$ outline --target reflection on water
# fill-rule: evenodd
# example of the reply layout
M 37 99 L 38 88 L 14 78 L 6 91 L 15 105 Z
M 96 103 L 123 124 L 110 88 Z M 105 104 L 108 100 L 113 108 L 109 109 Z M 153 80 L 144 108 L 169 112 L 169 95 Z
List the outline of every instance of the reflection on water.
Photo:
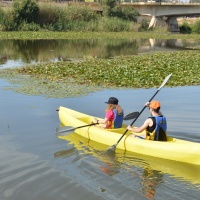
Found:
M 162 183 L 163 173 L 159 172 L 161 171 L 154 170 L 150 168 L 145 168 L 141 177 L 142 180 L 141 183 L 143 187 L 142 186 L 142 190 L 146 197 L 151 198 L 153 198 L 156 192 L 156 187 L 160 185 Z
M 12 67 L 26 64 L 42 62 L 53 61 L 80 59 L 95 57 L 96 58 L 111 58 L 116 56 L 127 55 L 134 55 L 140 53 L 155 51 L 174 51 L 179 50 L 200 48 L 200 41 L 188 39 L 189 40 L 175 39 L 166 40 L 162 39 L 98 39 L 78 39 L 74 40 L 0 40 L 0 68 L 8 67 Z
M 190 183 L 194 184 L 193 187 L 200 189 L 200 167 L 198 166 L 191 165 L 155 158 L 150 157 L 122 151 L 117 149 L 116 153 L 106 153 L 107 146 L 103 145 L 87 139 L 80 136 L 75 133 L 71 133 L 73 134 L 66 135 L 65 139 L 67 140 L 67 146 L 72 147 L 71 148 L 57 152 L 54 155 L 55 158 L 61 157 L 62 158 L 67 158 L 73 154 L 80 154 L 78 159 L 80 159 L 80 155 L 91 162 L 97 167 L 99 171 L 109 176 L 116 177 L 120 178 L 122 182 L 131 188 L 136 188 L 146 197 L 150 199 L 157 195 L 160 196 L 167 196 L 169 191 L 166 186 L 166 192 L 161 191 L 162 186 L 163 184 L 167 185 L 171 188 L 170 184 L 176 182 L 177 186 L 172 186 L 178 189 L 187 188 L 191 187 Z M 106 187 L 102 186 L 102 190 L 106 191 Z M 92 159 L 89 155 L 95 156 Z M 77 163 L 81 161 L 76 159 Z M 185 199 L 182 196 L 181 199 Z

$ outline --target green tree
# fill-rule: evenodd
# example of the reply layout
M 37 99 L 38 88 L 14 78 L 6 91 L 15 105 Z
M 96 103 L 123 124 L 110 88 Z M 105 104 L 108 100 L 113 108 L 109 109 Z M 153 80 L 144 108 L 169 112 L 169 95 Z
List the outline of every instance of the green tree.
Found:
M 136 22 L 137 20 L 138 15 L 139 17 L 139 12 L 134 9 L 135 8 L 124 6 L 126 7 L 119 6 L 121 5 L 116 5 L 115 7 L 111 9 L 110 14 L 110 16 L 115 17 L 121 18 L 121 19 L 125 20 L 132 21 Z
M 197 33 L 195 34 L 200 34 L 200 20 L 198 20 L 193 24 L 192 28 L 192 32 Z
M 34 23 L 37 17 L 38 11 L 39 13 L 39 8 L 35 1 L 33 0 L 15 0 L 14 3 L 14 7 L 13 20 L 16 26 L 18 26 L 22 23 L 26 22 L 27 23 Z
M 137 20 L 137 16 L 139 16 L 139 12 L 132 7 L 124 6 L 120 5 L 118 0 L 104 0 L 101 2 L 103 9 L 103 13 L 107 13 L 105 14 L 110 17 L 116 17 L 125 20 L 132 21 L 136 22 Z
M 180 33 L 183 33 L 188 34 L 192 32 L 192 30 L 190 26 L 187 21 L 184 21 L 182 25 L 178 28 L 180 28 Z

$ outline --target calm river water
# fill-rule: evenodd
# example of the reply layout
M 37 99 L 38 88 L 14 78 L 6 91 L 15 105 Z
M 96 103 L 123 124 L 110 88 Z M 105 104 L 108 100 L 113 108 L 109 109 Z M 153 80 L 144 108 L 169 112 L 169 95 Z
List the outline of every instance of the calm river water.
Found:
M 29 96 L 12 91 L 10 83 L 6 80 L 0 78 L 0 94 L 1 98 L 0 111 L 0 200 L 80 200 L 84 199 L 91 200 L 141 200 L 145 199 L 166 200 L 198 200 L 200 195 L 200 167 L 135 154 L 118 150 L 115 155 L 104 154 L 107 147 L 82 138 L 73 133 L 67 136 L 67 140 L 58 139 L 55 133 L 60 124 L 56 110 L 60 106 L 65 106 L 95 116 L 104 117 L 105 103 L 110 96 L 116 96 L 119 100 L 120 105 L 124 108 L 126 114 L 136 111 L 141 111 L 145 102 L 149 100 L 157 89 L 146 89 L 105 90 L 74 98 L 46 98 L 39 96 Z M 64 40 L 34 41 L 0 40 L 0 68 L 21 66 L 27 63 L 42 62 L 51 60 L 55 61 L 82 58 L 90 56 L 108 58 L 119 55 L 129 55 L 153 51 L 175 51 L 199 46 L 199 41 L 192 41 L 172 40 L 168 41 L 160 40 L 137 40 L 103 41 L 99 40 L 85 41 Z M 161 102 L 162 111 L 168 119 L 168 134 L 175 137 L 200 143 L 199 131 L 200 113 L 200 86 L 167 88 L 167 84 L 154 98 Z M 149 114 L 147 108 L 134 124 L 139 127 Z M 132 121 L 124 121 L 128 125 Z
M 106 147 L 79 137 L 73 133 L 68 136 L 68 141 L 64 140 L 58 139 L 55 133 L 60 124 L 56 110 L 60 105 L 68 107 L 85 113 L 102 117 L 104 116 L 105 102 L 110 96 L 115 96 L 119 98 L 120 104 L 124 109 L 126 114 L 135 111 L 140 111 L 143 107 L 145 102 L 149 100 L 157 89 L 138 89 L 116 90 L 106 90 L 75 98 L 71 98 L 57 99 L 23 95 L 9 90 L 10 85 L 6 80 L 0 79 L 0 86 L 1 101 L 0 108 L 1 112 L 0 119 L 0 191 L 0 200 L 64 200 L 68 199 L 79 200 L 86 199 L 95 200 L 115 200 L 128 199 L 141 200 L 145 199 L 168 200 L 191 199 L 195 200 L 199 199 L 200 191 L 200 167 L 137 155 L 126 152 L 117 152 L 113 156 L 105 154 Z M 181 87 L 169 88 L 166 86 L 157 94 L 156 99 L 160 100 L 162 104 L 162 112 L 168 117 L 168 127 L 169 135 L 188 140 L 200 142 L 199 133 L 200 106 L 199 102 L 200 98 L 200 87 Z M 148 110 L 145 110 L 135 123 L 138 127 L 148 115 Z M 126 121 L 127 125 L 132 122 Z
M 65 40 L 66 39 L 60 40 L 0 40 L 0 68 L 6 68 L 16 66 L 21 66 L 25 64 L 35 63 L 42 62 L 66 60 L 80 59 L 96 57 L 94 58 L 111 58 L 115 56 L 132 55 L 143 53 L 147 53 L 161 51 L 177 51 L 189 49 L 200 49 L 200 40 L 187 39 L 171 39 L 167 40 L 163 39 L 141 39 L 90 39 L 89 40 L 83 39 L 71 40 L 73 39 Z

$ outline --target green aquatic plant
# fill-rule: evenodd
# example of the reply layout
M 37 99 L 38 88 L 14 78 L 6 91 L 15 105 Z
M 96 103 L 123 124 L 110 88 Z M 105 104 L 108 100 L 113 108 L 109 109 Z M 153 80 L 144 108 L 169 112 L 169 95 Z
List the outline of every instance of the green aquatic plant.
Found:
M 149 88 L 158 87 L 160 83 L 168 74 L 172 73 L 173 75 L 167 85 L 170 87 L 179 86 L 189 86 L 200 85 L 200 59 L 199 55 L 200 51 L 194 51 L 168 52 L 161 52 L 153 54 L 148 54 L 133 56 L 124 56 L 111 59 L 86 59 L 81 61 L 67 62 L 55 62 L 45 63 L 17 68 L 12 69 L 0 70 L 0 77 L 12 77 L 12 82 L 22 86 L 15 88 L 16 91 L 20 91 L 27 94 L 38 94 L 48 96 L 65 97 L 81 95 L 85 94 L 106 88 L 112 89 L 117 88 Z M 30 83 L 30 78 L 34 80 Z M 13 79 L 16 75 L 18 77 Z

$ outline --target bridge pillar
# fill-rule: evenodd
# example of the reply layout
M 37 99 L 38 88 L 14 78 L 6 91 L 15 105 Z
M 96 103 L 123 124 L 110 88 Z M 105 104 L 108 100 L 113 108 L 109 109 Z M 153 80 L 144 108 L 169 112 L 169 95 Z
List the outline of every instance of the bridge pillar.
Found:
M 148 29 L 153 28 L 155 27 L 156 21 L 156 17 L 154 16 L 152 16 L 151 21 L 150 21 Z
M 176 17 L 168 17 L 167 22 L 169 30 L 169 31 L 174 32 L 180 32 L 179 25 L 178 27 L 178 22 Z
M 167 25 L 165 19 L 164 21 L 163 17 L 158 17 L 152 16 L 151 20 L 149 24 L 149 28 L 148 26 L 149 30 L 151 28 L 159 27 L 163 27 Z
M 150 21 L 148 29 L 158 27 L 163 27 L 167 25 L 168 27 L 168 31 L 173 32 L 180 32 L 179 25 L 178 27 L 178 22 L 176 17 L 168 17 L 166 21 L 164 18 L 165 17 L 160 17 L 152 16 L 151 21 Z

